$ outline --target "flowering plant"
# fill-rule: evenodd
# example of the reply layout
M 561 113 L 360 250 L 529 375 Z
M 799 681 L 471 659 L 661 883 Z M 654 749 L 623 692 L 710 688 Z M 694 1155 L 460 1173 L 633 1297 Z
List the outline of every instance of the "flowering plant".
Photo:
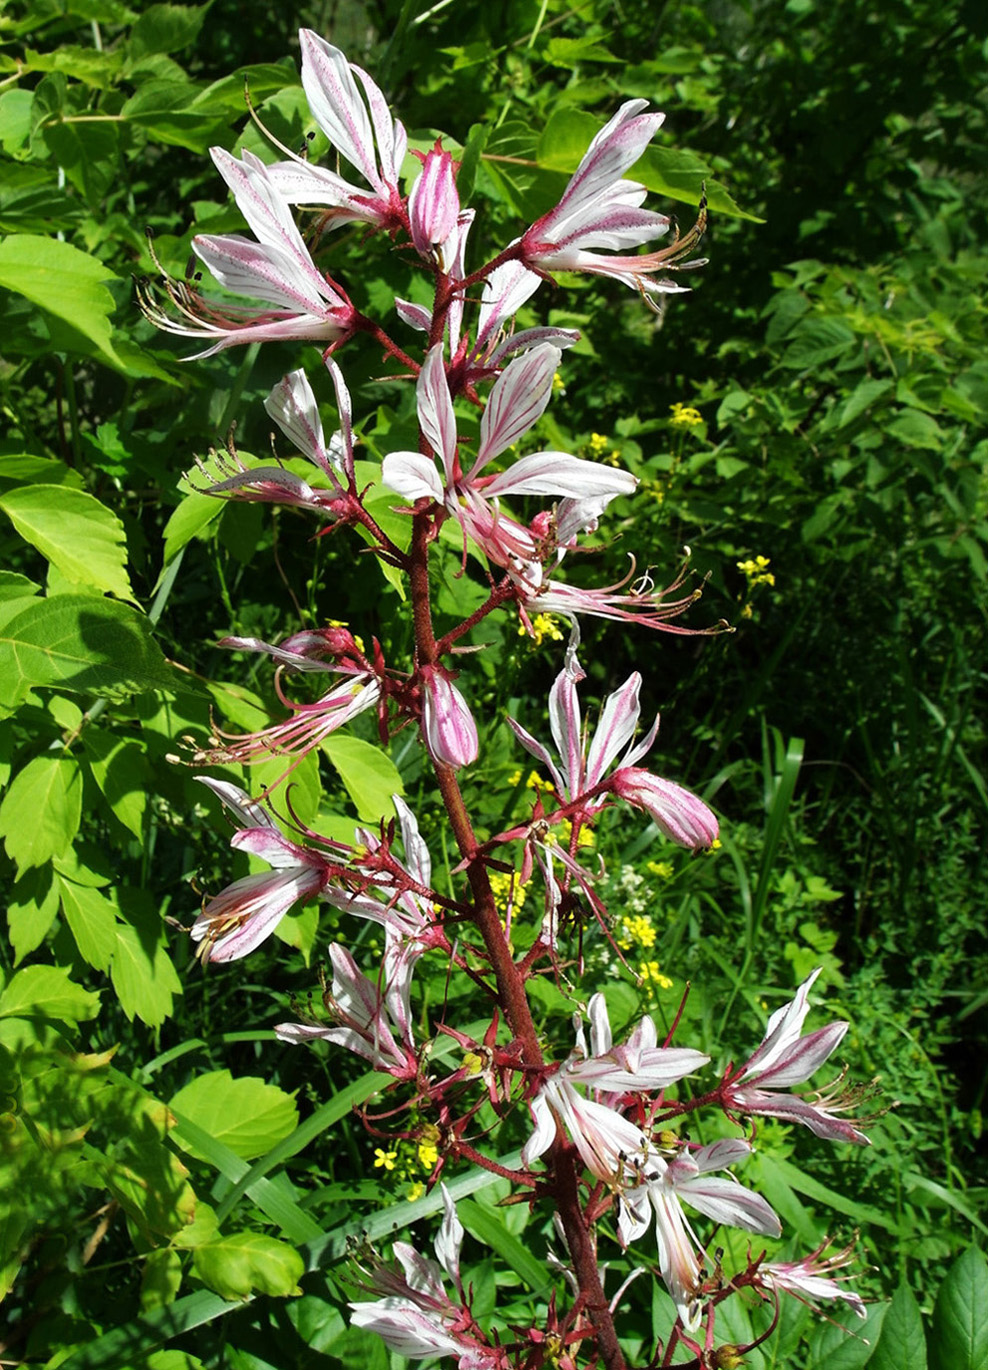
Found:
M 865 1143 L 860 1127 L 841 1116 L 855 1099 L 838 1085 L 813 1098 L 783 1092 L 806 1081 L 837 1047 L 847 1024 L 835 1023 L 802 1037 L 814 975 L 770 1019 L 762 1046 L 705 1092 L 695 1082 L 709 1055 L 676 1042 L 646 1015 L 615 1045 L 604 995 L 576 975 L 570 922 L 586 905 L 612 942 L 616 911 L 607 909 L 586 841 L 607 809 L 641 815 L 678 847 L 701 852 L 718 842 L 718 820 L 704 799 L 641 764 L 657 740 L 658 721 L 638 740 L 641 676 L 636 672 L 605 700 L 592 735 L 581 715 L 580 619 L 585 616 L 674 633 L 695 632 L 678 621 L 697 595 L 682 572 L 662 591 L 648 577 L 587 589 L 567 579 L 563 560 L 583 547 L 612 502 L 635 493 L 631 473 L 553 448 L 512 455 L 543 417 L 574 332 L 556 326 L 514 328 L 516 314 L 558 272 L 592 272 L 636 289 L 645 304 L 683 289 L 669 274 L 703 265 L 690 255 L 704 232 L 704 206 L 690 232 L 659 248 L 671 221 L 644 206 L 645 187 L 625 177 L 663 121 L 642 99 L 626 102 L 594 138 L 556 205 L 485 263 L 471 264 L 472 211 L 460 206 L 456 163 L 438 140 L 404 180 L 407 137 L 372 78 L 315 33 L 302 31 L 302 83 L 314 118 L 357 180 L 289 153 L 272 163 L 215 149 L 212 156 L 254 236 L 201 234 L 192 244 L 197 258 L 238 305 L 165 277 L 165 305 L 145 286 L 145 308 L 162 327 L 205 344 L 198 357 L 246 343 L 311 340 L 335 389 L 338 430 L 330 438 L 305 371 L 285 375 L 265 402 L 268 415 L 313 469 L 309 480 L 278 464 L 248 466 L 231 450 L 219 473 L 203 465 L 197 478 L 214 497 L 289 504 L 311 515 L 317 532 L 353 528 L 403 584 L 414 651 L 400 663 L 338 624 L 306 628 L 277 643 L 233 637 L 225 645 L 271 657 L 287 719 L 247 735 L 216 734 L 195 760 L 212 765 L 284 756 L 287 770 L 361 715 L 373 713 L 382 739 L 412 728 L 428 760 L 457 859 L 451 885 L 439 887 L 417 816 L 399 795 L 378 827 L 359 829 L 348 842 L 290 823 L 269 791 L 256 799 L 225 780 L 203 779 L 238 823 L 232 842 L 272 868 L 237 881 L 205 902 L 191 929 L 203 961 L 231 961 L 250 954 L 296 904 L 316 899 L 342 913 L 345 928 L 373 922 L 384 937 L 379 963 L 361 965 L 349 946 L 332 944 L 322 1019 L 278 1025 L 278 1037 L 301 1050 L 320 1039 L 373 1065 L 394 1097 L 370 1128 L 426 1147 L 430 1187 L 442 1183 L 444 1217 L 433 1260 L 403 1240 L 393 1244 L 398 1269 L 374 1254 L 354 1278 L 353 1320 L 408 1358 L 449 1357 L 465 1370 L 523 1366 L 626 1366 L 621 1289 L 605 1294 L 606 1256 L 639 1244 L 653 1225 L 658 1257 L 638 1257 L 670 1295 L 672 1312 L 647 1353 L 647 1364 L 727 1365 L 717 1310 L 745 1289 L 777 1310 L 782 1294 L 862 1302 L 828 1277 L 847 1256 L 770 1262 L 763 1243 L 736 1269 L 726 1273 L 685 1211 L 774 1241 L 782 1226 L 768 1201 L 733 1175 L 752 1153 L 759 1117 L 787 1118 L 832 1141 Z M 512 611 L 536 641 L 547 614 L 569 623 L 569 644 L 548 700 L 550 746 L 533 718 L 507 720 L 518 743 L 547 770 L 525 819 L 485 839 L 466 805 L 459 773 L 482 762 L 466 639 L 487 617 Z M 545 1259 L 561 1280 L 525 1327 L 483 1313 L 459 1271 L 464 1231 L 448 1181 L 467 1167 L 510 1182 L 512 1202 L 552 1206 L 560 1250 Z M 318 205 L 322 236 L 354 222 L 403 244 L 431 280 L 431 307 L 399 299 L 388 325 L 369 315 L 318 264 L 291 210 Z M 392 378 L 414 383 L 418 446 L 385 454 L 378 477 L 402 528 L 379 518 L 356 472 L 353 404 L 337 355 L 358 334 L 380 347 Z M 454 627 L 437 634 L 430 566 L 439 538 L 450 539 L 486 573 L 484 602 Z M 484 996 L 487 1018 L 480 1031 L 416 1003 L 416 967 L 427 956 L 465 974 Z M 533 990 L 546 976 L 562 987 L 573 1005 L 574 1045 L 561 1055 L 549 1048 L 533 1017 Z M 282 683 L 291 674 L 330 675 L 329 688 L 311 703 L 298 702 Z M 678 1126 L 701 1109 L 719 1117 L 722 1136 L 699 1145 Z M 484 1138 L 489 1116 L 525 1137 L 519 1155 L 504 1156 Z M 534 922 L 521 935 L 519 890 L 539 890 Z M 470 448 L 457 404 L 480 408 L 479 440 Z M 464 1053 L 446 1073 L 440 1036 Z M 420 334 L 420 347 L 391 336 L 393 326 Z

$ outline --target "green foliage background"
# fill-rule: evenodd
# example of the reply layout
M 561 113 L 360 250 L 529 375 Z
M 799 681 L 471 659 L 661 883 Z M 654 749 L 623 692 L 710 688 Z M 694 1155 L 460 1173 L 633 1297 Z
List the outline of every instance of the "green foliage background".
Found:
M 584 950 L 619 1020 L 646 1009 L 667 1022 L 692 981 L 681 1041 L 739 1059 L 801 977 L 821 963 L 831 1012 L 852 1021 L 844 1049 L 853 1077 L 879 1077 L 891 1110 L 872 1127 L 873 1148 L 851 1154 L 766 1126 L 750 1172 L 803 1246 L 858 1227 L 876 1272 L 859 1282 L 876 1300 L 866 1341 L 840 1340 L 840 1366 L 924 1365 L 924 1319 L 934 1366 L 988 1365 L 983 1257 L 985 1185 L 981 1116 L 988 1079 L 984 709 L 988 488 L 986 17 L 981 6 L 922 0 L 692 4 L 334 3 L 315 8 L 32 0 L 0 15 L 0 391 L 0 781 L 7 938 L 0 940 L 0 1289 L 7 1318 L 0 1357 L 51 1366 L 385 1366 L 384 1347 L 346 1326 L 340 1262 L 349 1232 L 381 1238 L 436 1211 L 433 1198 L 407 1199 L 414 1154 L 389 1176 L 349 1108 L 374 1092 L 347 1060 L 277 1046 L 270 1028 L 309 993 L 336 915 L 300 912 L 249 962 L 200 974 L 170 917 L 189 923 L 201 896 L 248 867 L 230 854 L 216 804 L 174 759 L 184 735 L 258 727 L 278 712 L 267 673 L 213 645 L 228 632 L 276 638 L 301 623 L 342 618 L 397 660 L 409 647 L 394 588 L 296 515 L 198 497 L 180 475 L 235 425 L 241 452 L 268 450 L 262 396 L 308 353 L 290 347 L 238 350 L 195 364 L 136 314 L 130 278 L 153 271 L 145 227 L 164 266 L 183 275 L 193 234 L 241 227 L 206 150 L 265 146 L 244 112 L 244 81 L 267 128 L 292 147 L 310 131 L 295 62 L 297 24 L 318 28 L 376 75 L 420 148 L 442 132 L 479 211 L 473 251 L 500 245 L 553 203 L 591 135 L 622 99 L 643 95 L 668 113 L 668 126 L 635 173 L 687 226 L 705 183 L 712 208 L 705 267 L 659 317 L 618 286 L 580 278 L 544 295 L 542 316 L 583 330 L 541 435 L 566 451 L 616 455 L 643 483 L 601 533 L 599 553 L 576 573 L 603 583 L 644 568 L 670 580 L 688 542 L 705 591 L 692 625 L 733 624 L 733 635 L 661 640 L 588 626 L 583 656 L 598 696 L 641 669 L 647 707 L 663 708 L 661 771 L 700 790 L 723 817 L 723 850 L 694 861 L 605 823 L 600 836 L 616 912 L 632 890 L 647 905 L 654 941 L 637 949 L 673 983 L 633 988 L 589 927 Z M 524 804 L 505 709 L 538 728 L 560 647 L 535 648 L 505 625 L 472 662 L 471 701 L 487 722 L 484 771 L 469 792 L 482 829 L 495 832 Z M 370 734 L 295 773 L 295 812 L 343 834 L 383 813 L 395 788 L 410 794 L 437 860 L 446 854 L 416 745 L 401 734 L 385 755 Z M 484 1184 L 461 1207 L 489 1317 L 524 1322 L 538 1304 L 547 1225 Z M 368 470 L 414 428 L 412 392 L 379 382 L 380 357 L 360 341 L 345 353 Z M 335 234 L 324 261 L 362 306 L 382 306 L 413 279 L 402 254 L 351 231 Z M 751 1366 L 834 1364 L 835 1330 L 792 1309 Z M 453 619 L 480 595 L 451 546 L 437 603 Z M 641 1285 L 628 1325 L 629 1355 L 639 1355 L 663 1317 Z M 547 987 L 544 1023 L 566 1043 L 571 1001 Z M 454 979 L 450 1021 L 477 1012 Z M 422 1011 L 446 992 L 439 975 L 421 984 Z M 275 775 L 257 767 L 229 777 L 259 789 Z M 700 424 L 673 423 L 674 403 L 697 407 Z M 774 585 L 738 568 L 766 556 Z

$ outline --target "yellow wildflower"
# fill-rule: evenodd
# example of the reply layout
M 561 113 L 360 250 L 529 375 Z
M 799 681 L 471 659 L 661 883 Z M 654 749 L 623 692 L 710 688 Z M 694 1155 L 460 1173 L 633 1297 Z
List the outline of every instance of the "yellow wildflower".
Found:
M 747 580 L 749 589 L 762 584 L 775 586 L 775 575 L 767 569 L 771 563 L 769 558 L 759 555 L 754 558 L 736 562 L 737 569 L 741 571 Z
M 591 848 L 595 846 L 595 832 L 584 824 L 580 829 L 577 842 L 577 848 Z M 561 838 L 564 845 L 568 846 L 572 835 L 572 822 L 568 819 L 562 819 L 559 825 Z
M 389 1173 L 395 1169 L 398 1153 L 395 1149 L 386 1151 L 381 1148 L 375 1148 L 374 1157 L 374 1168 L 382 1168 Z
M 407 1192 L 407 1200 L 413 1202 L 423 1196 L 426 1191 L 425 1183 L 419 1180 L 412 1183 Z
M 587 444 L 591 457 L 600 457 L 607 451 L 610 446 L 610 440 L 607 436 L 597 433 L 592 433 Z
M 520 911 L 526 900 L 526 889 L 517 882 L 516 878 L 509 872 L 489 871 L 489 878 L 492 891 L 499 905 L 506 906 L 508 899 L 512 898 L 513 907 L 516 912 Z
M 531 620 L 531 629 L 527 628 L 524 623 L 519 624 L 518 631 L 519 636 L 530 636 L 536 646 L 540 646 L 545 638 L 555 641 L 563 641 L 564 635 L 553 616 L 547 613 L 541 613 L 535 615 Z
M 438 1149 L 434 1141 L 428 1140 L 423 1140 L 418 1143 L 417 1152 L 418 1161 L 419 1165 L 426 1169 L 431 1170 L 435 1165 L 439 1157 Z
M 639 979 L 644 984 L 653 984 L 662 989 L 672 988 L 674 982 L 669 977 L 662 973 L 658 961 L 652 961 L 642 962 L 639 966 Z
M 556 371 L 553 376 L 552 387 L 552 395 L 565 394 L 566 386 L 560 371 Z
M 667 861 L 652 861 L 647 864 L 646 869 L 652 874 L 663 879 L 670 879 L 674 874 L 674 868 L 672 863 Z
M 670 421 L 675 425 L 679 425 L 691 427 L 697 426 L 703 422 L 702 416 L 696 408 L 686 406 L 680 402 L 676 402 L 669 406 L 672 412 Z
M 626 950 L 635 945 L 648 949 L 654 946 L 657 936 L 656 930 L 648 918 L 640 914 L 622 917 L 619 929 L 618 941 L 621 947 Z

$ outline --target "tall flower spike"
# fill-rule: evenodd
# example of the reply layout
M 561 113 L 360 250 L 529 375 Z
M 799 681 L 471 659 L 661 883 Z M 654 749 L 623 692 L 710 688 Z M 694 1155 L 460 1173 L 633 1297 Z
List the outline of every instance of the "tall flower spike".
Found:
M 804 1037 L 800 1035 L 809 1009 L 809 992 L 820 973 L 819 967 L 799 988 L 794 999 L 770 1016 L 762 1043 L 739 1071 L 729 1075 L 722 1086 L 721 1095 L 726 1107 L 741 1114 L 774 1117 L 803 1124 L 823 1139 L 869 1144 L 869 1138 L 850 1122 L 834 1115 L 847 1111 L 853 1104 L 857 1092 L 840 1090 L 841 1076 L 830 1091 L 813 1099 L 778 1091 L 807 1080 L 834 1052 L 846 1033 L 849 1024 L 844 1021 L 833 1022 Z
M 380 88 L 363 70 L 348 62 L 343 53 L 311 30 L 301 29 L 299 35 L 302 57 L 302 83 L 312 114 L 337 153 L 362 174 L 372 191 L 354 185 L 332 171 L 313 165 L 289 152 L 287 161 L 275 163 L 268 170 L 273 183 L 288 204 L 329 207 L 320 224 L 321 229 L 332 229 L 355 220 L 386 231 L 403 226 L 407 222 L 397 182 L 407 146 L 406 132 L 400 122 L 392 118 Z
M 268 308 L 238 306 L 205 299 L 194 286 L 166 279 L 165 285 L 178 318 L 157 306 L 145 288 L 143 303 L 146 315 L 163 330 L 212 342 L 210 346 L 187 360 L 201 359 L 228 347 L 256 341 L 311 340 L 326 344 L 340 341 L 351 332 L 356 314 L 345 294 L 317 269 L 267 167 L 249 151 L 239 160 L 220 148 L 212 148 L 213 160 L 234 194 L 237 204 L 258 239 L 257 243 L 239 235 L 196 235 L 192 244 L 195 253 L 219 283 L 233 294 L 265 302 Z
M 700 266 L 703 261 L 681 262 L 702 236 L 705 220 L 702 206 L 696 225 L 683 240 L 676 240 L 670 248 L 641 256 L 609 256 L 587 249 L 618 249 L 640 245 L 666 233 L 670 222 L 666 216 L 640 208 L 647 192 L 640 183 L 622 179 L 623 173 L 638 159 L 665 118 L 661 113 L 643 114 L 647 100 L 627 101 L 593 140 L 557 205 L 528 229 L 521 239 L 521 258 L 525 265 L 539 271 L 582 271 L 614 277 L 646 296 L 683 290 L 668 280 L 654 280 L 655 271 Z

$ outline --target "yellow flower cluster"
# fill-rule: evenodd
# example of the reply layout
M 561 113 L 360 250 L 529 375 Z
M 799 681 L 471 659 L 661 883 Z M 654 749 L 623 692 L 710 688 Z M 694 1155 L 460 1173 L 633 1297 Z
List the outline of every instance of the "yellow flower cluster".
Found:
M 749 589 L 764 584 L 771 586 L 775 586 L 775 575 L 767 569 L 771 564 L 769 558 L 759 555 L 752 559 L 736 562 L 737 568 L 745 576 Z
M 578 848 L 591 848 L 595 846 L 595 834 L 592 829 L 584 825 L 580 829 L 577 842 Z M 568 847 L 572 833 L 572 822 L 568 819 L 563 819 L 560 823 L 560 839 L 563 845 Z
M 508 872 L 489 871 L 489 878 L 492 891 L 499 906 L 506 908 L 508 899 L 512 896 L 513 885 L 513 910 L 518 913 L 524 905 L 526 898 L 526 888 L 522 885 Z
M 618 929 L 618 942 L 623 950 L 627 950 L 634 946 L 650 949 L 656 942 L 657 934 L 652 922 L 646 916 L 639 914 L 625 915 L 621 920 Z
M 560 371 L 554 373 L 552 384 L 552 395 L 565 394 L 566 389 L 564 380 Z
M 674 868 L 672 863 L 667 861 L 649 861 L 647 865 L 646 869 L 652 874 L 662 879 L 670 879 L 674 874 Z
M 542 613 L 535 615 L 531 620 L 531 629 L 527 628 L 524 623 L 520 623 L 518 629 L 518 636 L 530 636 L 536 646 L 540 646 L 545 638 L 555 641 L 563 641 L 564 635 L 552 614 Z
M 616 466 L 620 463 L 621 454 L 620 449 L 611 446 L 611 439 L 604 435 L 597 433 L 592 433 L 585 447 L 586 451 L 591 458 L 597 459 L 602 458 L 608 465 Z
M 662 989 L 671 989 L 674 981 L 661 972 L 659 963 L 655 960 L 640 963 L 639 974 L 640 980 L 643 985 L 655 986 Z
M 532 770 L 525 780 L 526 788 L 553 793 L 553 786 L 539 775 L 537 771 Z M 509 785 L 516 786 L 521 783 L 524 773 L 520 770 L 516 770 L 509 775 L 508 780 Z
M 675 425 L 691 427 L 697 426 L 703 422 L 702 416 L 696 408 L 687 406 L 680 402 L 675 402 L 670 406 L 671 412 L 671 422 Z
M 392 1149 L 375 1148 L 373 1166 L 389 1174 L 394 1173 L 394 1179 L 410 1184 L 405 1195 L 412 1202 L 425 1192 L 425 1182 L 420 1178 L 416 1178 L 416 1172 L 431 1173 L 439 1159 L 438 1132 L 433 1126 L 423 1128 L 423 1134 L 417 1142 L 403 1141 Z

